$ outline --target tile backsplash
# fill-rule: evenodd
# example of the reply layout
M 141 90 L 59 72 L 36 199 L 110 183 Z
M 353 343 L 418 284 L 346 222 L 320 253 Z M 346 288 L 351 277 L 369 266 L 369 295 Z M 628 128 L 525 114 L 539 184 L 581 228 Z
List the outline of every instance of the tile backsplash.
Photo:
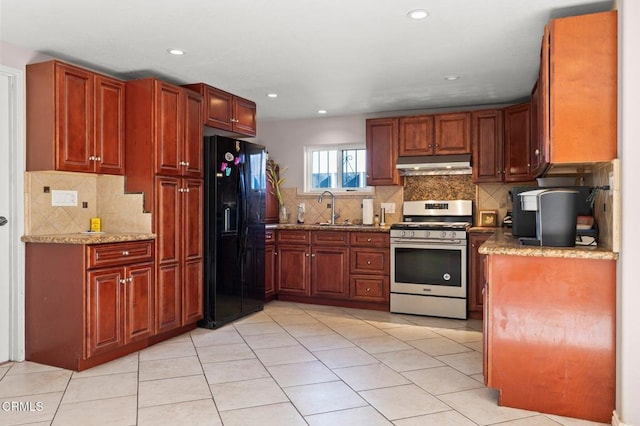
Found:
M 124 176 L 101 175 L 72 172 L 39 171 L 37 172 L 25 172 L 25 235 L 36 235 L 75 233 L 88 231 L 91 217 L 100 217 L 102 221 L 102 231 L 107 232 L 134 232 L 151 233 L 151 214 L 143 212 L 143 194 L 128 194 L 124 192 Z M 51 191 L 56 190 L 78 191 L 78 206 L 51 206 L 51 192 L 45 192 L 45 186 Z M 86 202 L 86 209 L 82 206 Z

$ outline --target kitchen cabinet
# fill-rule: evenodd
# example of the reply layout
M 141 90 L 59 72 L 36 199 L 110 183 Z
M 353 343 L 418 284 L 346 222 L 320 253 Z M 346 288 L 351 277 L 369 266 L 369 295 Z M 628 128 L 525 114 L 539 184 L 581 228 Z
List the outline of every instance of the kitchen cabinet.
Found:
M 390 290 L 389 285 L 390 259 L 389 234 L 383 233 L 350 232 L 350 299 L 356 301 L 379 303 L 388 308 Z
M 499 405 L 607 423 L 615 406 L 616 260 L 489 254 L 487 262 L 487 286 L 485 308 L 485 379 L 488 386 L 498 390 Z
M 392 185 L 402 185 L 402 179 L 396 167 L 398 155 L 398 118 L 384 118 L 382 119 L 370 119 L 366 120 L 366 140 L 367 162 L 367 185 L 371 186 Z
M 136 140 L 136 144 L 127 144 L 127 169 L 126 190 L 132 192 L 144 192 L 144 209 L 152 214 L 152 230 L 157 236 L 156 265 L 156 333 L 165 333 L 193 323 L 202 318 L 203 312 L 203 178 L 203 160 L 202 99 L 201 94 L 152 78 L 127 82 L 127 140 Z
M 503 113 L 501 110 L 483 110 L 471 112 L 471 116 L 473 164 L 472 169 L 472 179 L 474 183 L 478 183 L 499 182 L 503 181 L 504 157 L 503 132 L 504 134 Z
M 346 299 L 349 295 L 349 258 L 348 233 L 343 232 L 320 231 L 311 233 L 312 244 L 311 251 L 310 286 L 311 296 L 316 297 Z
M 74 370 L 82 370 L 108 361 L 148 346 L 149 340 L 154 334 L 154 318 L 156 310 L 154 295 L 154 241 L 146 240 L 92 245 L 27 243 L 26 248 L 26 359 L 32 361 Z
M 531 163 L 530 172 L 532 179 L 541 176 L 547 169 L 549 162 L 549 52 L 549 27 L 545 26 L 541 49 L 539 74 L 531 94 L 531 138 L 530 159 Z
M 469 235 L 469 261 L 468 272 L 469 279 L 468 318 L 482 319 L 483 309 L 483 290 L 485 283 L 485 261 L 486 255 L 478 253 L 478 248 L 492 236 L 492 232 L 471 232 Z
M 276 287 L 277 297 L 283 300 L 334 305 L 358 308 L 388 310 L 389 296 L 389 234 L 382 232 L 315 231 L 278 229 L 277 234 L 276 257 Z
M 27 65 L 26 70 L 27 100 L 26 104 L 27 130 L 27 170 L 54 170 L 123 175 L 125 168 L 125 82 L 59 61 L 51 61 Z
M 471 140 L 470 113 L 466 112 L 461 113 L 439 114 L 434 116 L 434 134 L 435 138 L 434 155 L 466 154 L 471 154 Z
M 240 135 L 247 136 L 256 136 L 256 104 L 252 101 L 242 98 L 221 90 L 202 83 L 198 83 L 182 86 L 200 93 L 204 98 L 204 125 L 209 127 L 227 131 Z
M 399 120 L 399 145 L 398 156 L 415 156 L 430 155 L 433 153 L 434 141 L 434 117 L 429 115 L 424 116 L 402 117 Z
M 530 172 L 530 150 L 531 138 L 530 111 L 530 103 L 524 103 L 505 108 L 504 111 L 504 174 L 504 182 L 519 182 L 532 180 Z
M 275 285 L 276 279 L 275 272 L 276 274 L 276 259 L 275 238 L 276 238 L 274 230 L 266 230 L 265 233 L 265 295 L 265 301 L 271 300 L 275 297 L 276 291 Z
M 459 113 L 404 117 L 399 118 L 399 156 L 447 155 L 452 154 L 471 154 L 471 118 L 470 113 L 463 112 Z
M 604 162 L 617 158 L 617 65 L 618 61 L 617 20 L 617 11 L 604 12 L 556 19 L 550 21 L 548 34 L 543 38 L 543 60 L 547 44 L 549 59 L 547 68 L 544 59 L 541 64 L 543 85 L 548 77 L 549 104 L 541 104 L 544 115 L 548 117 L 549 149 L 546 153 L 550 164 Z M 547 89 L 543 86 L 542 92 L 545 97 Z M 547 122 L 541 122 L 540 126 L 546 126 Z

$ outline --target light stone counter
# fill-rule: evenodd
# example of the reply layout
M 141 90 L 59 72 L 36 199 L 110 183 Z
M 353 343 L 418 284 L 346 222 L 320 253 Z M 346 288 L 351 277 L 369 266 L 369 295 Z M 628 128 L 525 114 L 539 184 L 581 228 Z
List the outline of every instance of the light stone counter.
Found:
M 58 234 L 36 235 L 26 235 L 21 237 L 21 241 L 29 243 L 41 243 L 64 244 L 98 244 L 124 242 L 132 241 L 149 240 L 155 239 L 157 235 L 150 233 L 74 233 L 70 234 Z
M 494 234 L 478 249 L 479 253 L 487 255 L 507 255 L 520 256 L 543 257 L 594 259 L 617 260 L 619 254 L 610 250 L 595 246 L 555 247 L 522 246 L 516 237 L 513 237 L 510 231 L 502 228 L 486 228 L 494 230 Z

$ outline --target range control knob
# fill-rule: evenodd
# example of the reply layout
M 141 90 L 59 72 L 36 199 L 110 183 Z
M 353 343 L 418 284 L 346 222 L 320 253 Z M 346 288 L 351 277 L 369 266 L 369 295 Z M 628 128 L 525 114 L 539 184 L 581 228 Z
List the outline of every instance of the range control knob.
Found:
M 456 231 L 451 231 L 450 235 L 451 239 L 455 239 L 456 237 Z
M 410 237 L 412 237 L 412 239 L 415 235 L 415 231 L 411 231 L 410 233 Z
M 447 234 L 447 233 L 446 231 L 442 231 L 441 234 L 442 238 L 446 238 Z
M 405 231 L 403 231 L 405 230 L 401 231 L 401 237 L 405 237 Z
M 427 238 L 430 236 L 430 231 L 426 230 L 428 231 L 424 231 L 424 237 Z

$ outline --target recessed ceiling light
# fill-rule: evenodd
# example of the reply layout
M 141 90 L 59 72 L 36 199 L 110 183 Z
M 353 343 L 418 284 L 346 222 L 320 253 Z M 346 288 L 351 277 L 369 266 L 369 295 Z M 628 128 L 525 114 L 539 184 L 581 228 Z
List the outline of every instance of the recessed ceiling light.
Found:
M 419 20 L 420 19 L 424 19 L 428 17 L 429 16 L 429 12 L 423 9 L 417 9 L 411 11 L 407 13 L 407 16 L 413 19 Z
M 454 81 L 459 79 L 460 77 L 456 75 L 448 75 L 450 76 L 445 76 L 444 79 L 448 81 Z
M 270 98 L 277 98 L 278 96 L 278 94 L 276 93 L 268 93 L 266 96 Z
M 171 49 L 167 49 L 167 52 L 173 55 L 178 55 L 176 56 L 184 55 L 185 53 L 185 51 L 179 49 L 169 48 Z
M 318 110 L 317 113 L 320 114 L 327 114 L 327 110 Z

